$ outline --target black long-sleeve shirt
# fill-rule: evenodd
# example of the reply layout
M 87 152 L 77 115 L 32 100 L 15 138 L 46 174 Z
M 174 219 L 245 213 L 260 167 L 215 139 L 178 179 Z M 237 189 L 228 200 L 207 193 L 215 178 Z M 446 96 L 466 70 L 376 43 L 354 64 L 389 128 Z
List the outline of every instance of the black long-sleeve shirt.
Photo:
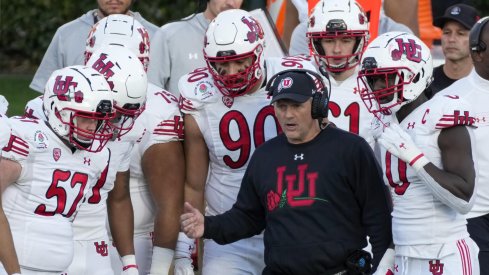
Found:
M 205 227 L 204 238 L 210 238 L 221 244 L 226 244 L 261 233 L 264 229 L 266 274 L 326 274 L 344 265 L 346 259 L 351 252 L 366 246 L 366 235 L 370 237 L 374 259 L 373 264 L 375 268 L 392 240 L 390 210 L 383 183 L 381 171 L 368 144 L 361 137 L 329 126 L 311 141 L 303 144 L 289 144 L 284 134 L 280 135 L 264 144 L 255 151 L 244 176 L 236 202 L 230 210 L 220 215 L 205 218 Z

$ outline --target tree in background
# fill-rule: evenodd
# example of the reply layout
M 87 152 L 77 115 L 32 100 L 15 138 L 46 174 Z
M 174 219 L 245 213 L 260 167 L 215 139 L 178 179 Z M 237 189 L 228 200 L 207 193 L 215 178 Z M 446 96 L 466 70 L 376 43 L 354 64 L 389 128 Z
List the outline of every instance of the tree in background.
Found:
M 0 1 L 0 73 L 33 73 L 40 62 L 57 28 L 62 25 L 80 16 L 89 10 L 97 7 L 96 0 L 82 0 L 78 1 L 66 0 L 18 0 L 7 3 Z M 197 10 L 198 1 L 178 0 L 159 0 L 157 1 L 136 1 L 132 9 L 138 11 L 148 20 L 159 26 L 167 22 L 179 19 Z
M 0 73 L 33 73 L 40 62 L 57 28 L 63 24 L 80 16 L 88 10 L 96 8 L 96 0 L 81 0 L 77 1 L 69 0 L 17 0 L 8 2 L 0 1 Z M 179 19 L 198 10 L 200 2 L 200 8 L 204 8 L 207 0 L 158 0 L 154 1 L 136 0 L 132 9 L 138 11 L 148 20 L 159 26 L 171 21 Z M 489 0 L 468 0 L 484 15 L 489 15 Z M 243 8 L 247 10 L 253 9 L 264 5 L 265 0 L 246 0 Z

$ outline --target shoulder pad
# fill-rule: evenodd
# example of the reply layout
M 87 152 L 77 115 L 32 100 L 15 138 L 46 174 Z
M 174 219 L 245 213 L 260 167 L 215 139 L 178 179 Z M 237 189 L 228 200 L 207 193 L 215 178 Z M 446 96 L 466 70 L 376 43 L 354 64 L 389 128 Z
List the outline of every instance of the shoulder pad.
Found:
M 182 112 L 200 109 L 207 103 L 215 102 L 219 100 L 221 95 L 218 89 L 214 84 L 212 77 L 206 68 L 201 68 L 192 72 L 181 77 L 178 84 L 179 91 L 182 98 L 180 100 L 180 107 Z

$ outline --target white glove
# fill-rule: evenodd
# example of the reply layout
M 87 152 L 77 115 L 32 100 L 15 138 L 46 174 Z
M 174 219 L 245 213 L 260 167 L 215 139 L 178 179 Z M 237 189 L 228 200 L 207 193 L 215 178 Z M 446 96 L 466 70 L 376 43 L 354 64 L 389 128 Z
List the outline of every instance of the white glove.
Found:
M 384 254 L 378 266 L 376 272 L 372 275 L 394 275 L 394 271 L 393 273 L 395 262 L 395 253 L 394 249 L 388 248 Z
M 175 263 L 174 274 L 177 275 L 192 275 L 194 274 L 191 256 L 192 253 L 195 248 L 195 240 L 187 237 L 182 231 L 179 234 L 175 252 L 175 258 L 174 265 Z
M 386 128 L 378 140 L 379 143 L 386 148 L 386 150 L 400 159 L 407 163 L 411 166 L 417 171 L 418 171 L 431 161 L 429 161 L 420 150 L 414 143 L 411 137 L 397 124 L 392 124 Z
M 384 130 L 386 126 L 381 120 L 381 117 L 374 116 L 371 122 L 370 126 L 370 130 L 372 137 L 376 140 L 380 137 Z
M 178 258 L 180 259 L 175 259 L 174 264 L 174 275 L 195 275 L 192 263 L 192 259 L 188 258 Z
M 138 268 L 136 261 L 135 255 L 126 255 L 121 258 L 122 263 L 123 267 L 121 274 L 122 275 L 139 275 Z

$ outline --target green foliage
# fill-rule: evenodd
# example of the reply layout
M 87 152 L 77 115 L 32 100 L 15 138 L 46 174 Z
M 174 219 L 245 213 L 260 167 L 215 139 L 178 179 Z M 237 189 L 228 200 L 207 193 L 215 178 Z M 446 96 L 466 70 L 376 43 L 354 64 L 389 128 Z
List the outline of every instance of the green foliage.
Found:
M 76 1 L 70 0 L 17 0 L 8 2 L 0 1 L 0 73 L 33 72 L 41 60 L 57 28 L 65 23 L 75 19 L 88 11 L 97 7 L 97 0 L 80 0 Z M 170 21 L 179 19 L 193 13 L 197 7 L 197 1 L 179 0 L 160 0 L 156 1 L 137 1 L 131 9 L 138 11 L 149 21 L 158 26 Z
M 489 15 L 489 1 L 485 0 L 473 0 L 474 5 L 477 9 L 478 10 L 482 17 L 487 16 Z
M 0 0 L 0 73 L 19 73 L 34 72 L 41 60 L 57 28 L 65 23 L 75 19 L 89 10 L 97 7 L 97 0 L 18 0 L 6 2 Z M 180 19 L 196 11 L 198 7 L 198 0 L 158 0 L 154 1 L 144 0 L 137 0 L 131 10 L 138 11 L 149 21 L 159 26 L 171 21 Z M 482 15 L 489 15 L 489 0 L 472 0 Z M 245 0 L 243 9 L 253 9 L 263 4 L 265 0 Z M 204 5 L 206 0 L 200 0 Z

